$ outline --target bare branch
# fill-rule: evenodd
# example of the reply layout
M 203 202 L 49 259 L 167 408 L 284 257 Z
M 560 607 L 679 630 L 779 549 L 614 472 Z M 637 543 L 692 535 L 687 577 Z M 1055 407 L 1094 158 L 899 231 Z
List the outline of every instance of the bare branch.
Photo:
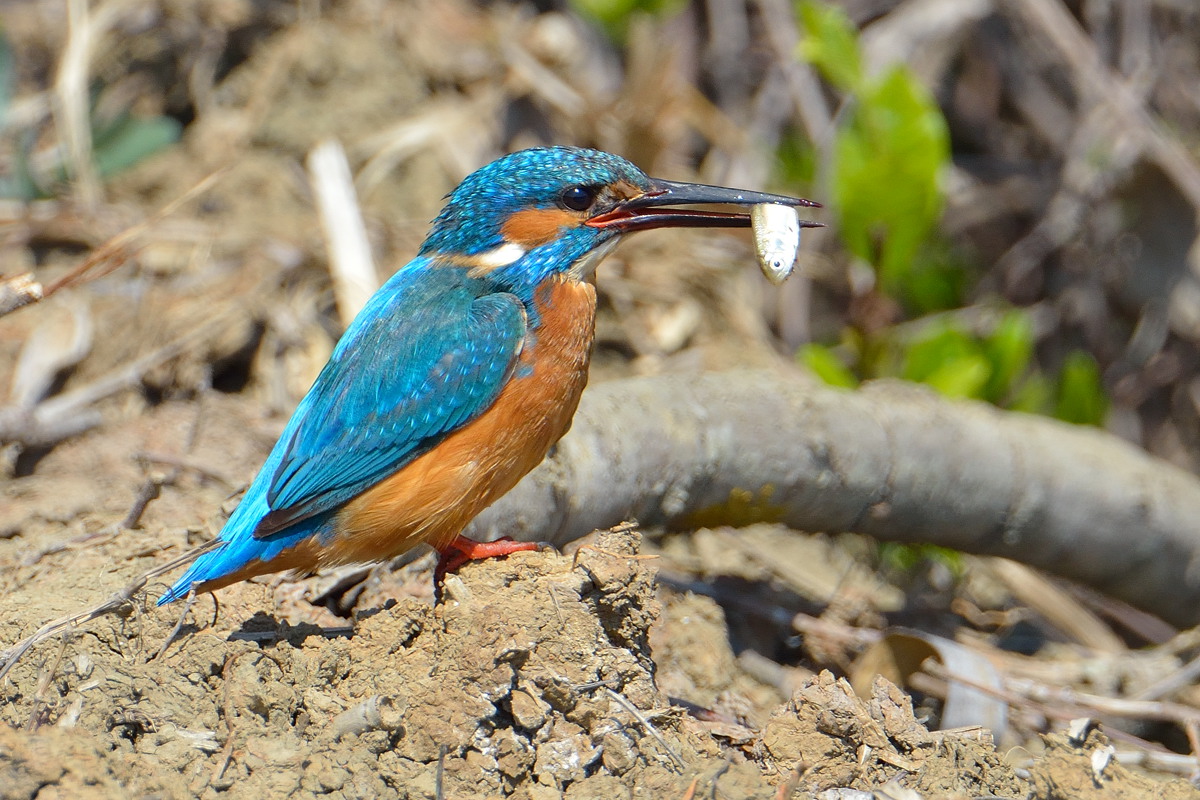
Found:
M 676 529 L 773 521 L 808 531 L 855 531 L 891 541 L 930 542 L 972 553 L 1001 555 L 1093 586 L 1178 625 L 1196 624 L 1200 617 L 1200 480 L 1104 432 L 996 409 L 979 403 L 949 401 L 917 386 L 878 381 L 857 392 L 835 391 L 796 374 L 742 372 L 633 379 L 598 385 L 586 392 L 572 429 L 548 459 L 509 494 L 475 520 L 467 534 L 483 539 L 506 535 L 561 544 L 627 519 Z

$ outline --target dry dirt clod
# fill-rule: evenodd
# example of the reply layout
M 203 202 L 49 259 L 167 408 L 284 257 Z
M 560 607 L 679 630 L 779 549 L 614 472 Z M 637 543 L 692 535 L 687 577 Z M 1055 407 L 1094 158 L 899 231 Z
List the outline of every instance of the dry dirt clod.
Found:
M 1073 739 L 1071 734 L 1053 734 L 1043 737 L 1046 744 L 1046 754 L 1030 767 L 1030 782 L 1037 797 L 1071 797 L 1080 800 L 1129 800 L 1154 797 L 1163 800 L 1193 800 L 1200 797 L 1200 790 L 1182 780 L 1156 781 L 1129 769 L 1112 758 L 1112 745 L 1099 727 L 1090 727 L 1083 740 Z
M 762 740 L 772 762 L 783 770 L 802 772 L 801 788 L 816 792 L 834 789 L 872 790 L 894 780 L 929 797 L 988 794 L 1024 797 L 1027 788 L 991 747 L 990 741 L 945 739 L 941 747 L 935 746 L 935 738 L 914 718 L 910 702 L 902 692 L 881 678 L 877 680 L 870 703 L 856 697 L 848 682 L 824 671 L 795 693 L 792 699 L 774 714 L 763 731 Z

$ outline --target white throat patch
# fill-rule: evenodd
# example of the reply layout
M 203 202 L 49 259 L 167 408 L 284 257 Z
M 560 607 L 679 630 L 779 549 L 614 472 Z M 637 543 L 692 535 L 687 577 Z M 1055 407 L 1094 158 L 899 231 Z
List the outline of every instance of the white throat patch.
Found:
M 568 275 L 572 280 L 580 281 L 590 277 L 595 271 L 601 261 L 614 250 L 621 237 L 614 236 L 575 261 L 568 271 Z

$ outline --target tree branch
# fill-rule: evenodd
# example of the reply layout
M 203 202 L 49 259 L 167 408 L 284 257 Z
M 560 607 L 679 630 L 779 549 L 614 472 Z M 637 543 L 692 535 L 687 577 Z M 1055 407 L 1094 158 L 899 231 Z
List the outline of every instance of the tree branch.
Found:
M 855 531 L 888 541 L 929 542 L 968 552 L 1008 557 L 1095 587 L 1182 626 L 1200 623 L 1200 479 L 1103 432 L 969 402 L 948 401 L 918 386 L 878 381 L 852 393 L 825 387 L 797 373 L 737 372 L 633 379 L 596 385 L 586 392 L 570 432 L 541 466 L 473 523 L 467 534 L 482 540 L 507 535 L 562 544 L 629 518 L 674 529 L 775 520 L 804 531 Z

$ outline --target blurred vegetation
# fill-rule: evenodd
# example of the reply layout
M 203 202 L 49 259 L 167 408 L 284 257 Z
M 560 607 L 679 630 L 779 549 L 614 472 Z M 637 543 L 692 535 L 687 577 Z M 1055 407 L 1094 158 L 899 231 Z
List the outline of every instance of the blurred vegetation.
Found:
M 831 148 L 830 184 L 839 237 L 851 255 L 874 273 L 874 291 L 898 305 L 908 321 L 872 327 L 850 323 L 836 348 L 813 342 L 800 350 L 799 360 L 830 385 L 852 388 L 865 379 L 892 377 L 923 383 L 950 397 L 984 400 L 1006 408 L 1052 415 L 1071 422 L 1100 426 L 1108 407 L 1098 367 L 1086 352 L 1072 351 L 1056 375 L 1048 373 L 1036 365 L 1033 323 L 1025 311 L 996 302 L 989 331 L 970 328 L 948 311 L 970 304 L 977 277 L 973 270 L 954 257 L 949 244 L 941 239 L 936 228 L 944 204 L 941 183 L 951 158 L 947 124 L 935 100 L 905 65 L 892 65 L 877 75 L 866 74 L 856 29 L 840 7 L 810 0 L 801 0 L 796 7 L 805 33 L 798 54 L 816 67 L 843 102 Z M 809 158 L 793 143 L 778 154 L 795 175 L 805 171 Z
M 612 40 L 620 43 L 626 41 L 629 29 L 634 19 L 639 15 L 660 16 L 668 16 L 679 11 L 686 6 L 688 0 L 570 0 L 569 5 L 582 16 L 598 24 Z
M 12 101 L 17 83 L 18 65 L 7 35 L 0 27 L 0 136 L 9 140 L 10 168 L 6 174 L 0 172 L 0 198 L 26 202 L 55 196 L 67 186 L 69 175 L 63 147 L 55 147 L 40 158 L 34 156 L 38 140 L 38 120 L 23 126 L 12 118 Z M 90 157 L 97 176 L 106 179 L 134 166 L 178 141 L 183 126 L 176 120 L 163 115 L 140 116 L 123 107 L 107 111 L 100 109 L 105 86 L 96 81 L 89 99 Z
M 106 178 L 132 167 L 177 141 L 181 131 L 180 123 L 172 118 L 164 116 L 141 117 L 123 110 L 113 119 L 101 120 L 94 113 L 91 120 L 92 125 L 93 159 L 96 169 L 101 178 Z
M 865 74 L 855 29 L 840 7 L 804 0 L 797 5 L 805 34 L 799 51 L 844 98 L 845 106 L 833 141 L 831 187 L 840 236 L 851 253 L 876 269 L 881 288 L 919 312 L 951 307 L 958 299 L 953 276 L 922 269 L 921 249 L 927 246 L 942 209 L 941 174 L 950 157 L 949 136 L 943 116 L 932 97 L 905 65 L 894 65 L 876 77 Z
M 820 2 L 711 4 L 686 0 L 566 0 L 542 3 L 450 1 L 433 18 L 415 5 L 334 4 L 310 17 L 285 1 L 236 6 L 205 0 L 194 8 L 151 3 L 113 15 L 91 13 L 96 46 L 87 63 L 89 157 L 107 203 L 158 207 L 219 163 L 240 163 L 276 176 L 293 172 L 313 139 L 333 135 L 346 143 L 380 224 L 381 266 L 408 257 L 440 195 L 470 168 L 507 149 L 567 141 L 622 152 L 650 171 L 740 185 L 775 184 L 823 200 L 836 235 L 808 255 L 829 265 L 802 301 L 784 291 L 777 308 L 736 309 L 736 259 L 726 259 L 718 287 L 685 271 L 645 258 L 629 258 L 634 301 L 613 316 L 642 315 L 635 325 L 610 326 L 597 366 L 607 378 L 631 369 L 653 372 L 684 348 L 711 352 L 745 310 L 761 316 L 778 339 L 754 342 L 770 357 L 783 345 L 828 383 L 848 387 L 876 378 L 913 379 L 944 393 L 1088 424 L 1102 424 L 1113 406 L 1128 437 L 1178 463 L 1200 464 L 1200 433 L 1189 392 L 1198 330 L 1184 261 L 1194 230 L 1194 207 L 1171 194 L 1185 184 L 1129 131 L 1137 126 L 1086 88 L 1075 58 L 1066 57 L 1022 5 L 904 18 L 897 3 Z M 14 5 L 0 30 L 0 199 L 71 199 L 55 82 L 69 31 L 58 4 Z M 1063 3 L 1058 25 L 1077 26 L 1112 77 L 1159 58 L 1161 42 L 1193 40 L 1197 14 L 1184 8 L 1139 16 L 1131 10 L 1088 16 Z M 1157 66 L 1144 95 L 1146 111 L 1172 139 L 1184 137 L 1200 117 L 1196 60 L 1188 50 Z M 261 235 L 312 231 L 276 213 L 255 217 L 257 193 L 288 195 L 287 181 L 250 178 L 243 190 L 210 205 Z M 58 257 L 57 238 L 32 225 L 30 252 L 13 255 L 13 264 L 42 264 Z M 696 323 L 673 306 L 684 291 L 704 308 Z M 1051 219 L 1051 205 L 1066 195 L 1084 211 Z M 924 67 L 923 35 L 945 50 L 933 68 Z M 304 262 L 319 290 L 326 288 L 320 255 Z M 335 89 L 296 111 L 293 102 L 326 85 Z M 184 126 L 213 125 L 176 148 Z M 102 225 L 77 239 L 92 243 L 113 232 Z M 819 87 L 809 94 L 797 88 L 796 72 Z M 830 113 L 806 114 L 818 94 Z M 1006 257 L 1032 242 L 1027 262 Z M 1124 35 L 1121 26 L 1142 26 L 1139 39 Z M 1163 333 L 1134 342 L 1134 331 Z

